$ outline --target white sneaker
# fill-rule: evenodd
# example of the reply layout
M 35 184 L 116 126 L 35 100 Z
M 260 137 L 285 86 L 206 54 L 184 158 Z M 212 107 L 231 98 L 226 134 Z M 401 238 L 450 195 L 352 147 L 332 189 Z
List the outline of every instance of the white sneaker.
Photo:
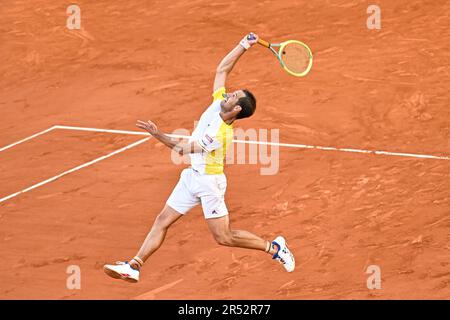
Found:
M 284 267 L 287 271 L 288 272 L 293 272 L 295 268 L 295 259 L 293 255 L 287 246 L 286 241 L 282 236 L 279 236 L 271 242 L 279 248 L 278 252 L 273 255 L 273 259 L 275 259 L 279 261 Z
M 128 262 L 122 262 L 118 261 L 120 262 L 116 262 L 116 265 L 104 265 L 103 269 L 106 274 L 111 277 L 116 279 L 120 279 L 124 280 L 128 282 L 135 283 L 139 281 L 139 271 L 134 269 L 130 266 Z

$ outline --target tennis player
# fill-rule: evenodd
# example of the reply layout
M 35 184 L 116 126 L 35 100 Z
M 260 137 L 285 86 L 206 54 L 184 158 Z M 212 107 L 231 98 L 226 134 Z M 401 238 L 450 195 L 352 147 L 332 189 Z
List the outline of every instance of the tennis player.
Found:
M 147 131 L 158 140 L 181 155 L 189 153 L 191 160 L 191 166 L 183 170 L 179 180 L 168 199 L 165 206 L 156 218 L 152 227 L 136 256 L 128 262 L 118 262 L 114 265 L 105 265 L 104 270 L 107 275 L 130 282 L 138 282 L 140 271 L 146 261 L 162 244 L 168 229 L 176 221 L 194 207 L 201 204 L 208 227 L 217 243 L 225 246 L 245 248 L 266 252 L 281 263 L 288 272 L 295 271 L 295 258 L 288 248 L 285 239 L 281 236 L 276 237 L 273 241 L 267 241 L 247 231 L 230 228 L 229 214 L 224 199 L 227 183 L 226 177 L 223 172 L 226 151 L 233 138 L 233 125 L 237 120 L 249 117 L 256 111 L 256 99 L 249 90 L 238 90 L 231 93 L 226 93 L 225 84 L 227 77 L 240 57 L 257 42 L 258 36 L 252 33 L 242 39 L 238 45 L 223 59 L 217 68 L 213 88 L 213 102 L 203 113 L 188 143 L 182 143 L 178 140 L 174 140 L 159 130 L 153 122 L 138 121 L 137 126 Z

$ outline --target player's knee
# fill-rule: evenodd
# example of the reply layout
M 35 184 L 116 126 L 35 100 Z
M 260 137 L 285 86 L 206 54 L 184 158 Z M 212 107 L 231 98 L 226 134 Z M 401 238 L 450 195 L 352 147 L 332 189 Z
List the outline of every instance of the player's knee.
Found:
M 219 245 L 228 246 L 234 246 L 234 241 L 232 236 L 231 233 L 228 233 L 224 234 L 214 234 L 214 237 L 216 241 Z
M 162 212 L 156 217 L 155 221 L 154 226 L 161 229 L 167 229 L 170 225 L 167 218 L 165 216 L 163 212 Z

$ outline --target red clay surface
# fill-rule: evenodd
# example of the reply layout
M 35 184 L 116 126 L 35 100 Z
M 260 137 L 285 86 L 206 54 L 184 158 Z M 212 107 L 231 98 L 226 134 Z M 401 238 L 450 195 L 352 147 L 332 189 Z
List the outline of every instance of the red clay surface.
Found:
M 221 58 L 250 30 L 270 40 L 300 39 L 310 45 L 316 57 L 312 71 L 304 80 L 285 75 L 269 51 L 261 47 L 252 48 L 237 65 L 227 84 L 230 90 L 248 86 L 258 98 L 258 110 L 253 118 L 238 123 L 244 128 L 279 128 L 282 142 L 442 155 L 450 156 L 449 57 L 449 1 L 378 1 L 382 11 L 382 30 L 367 30 L 366 23 L 368 1 L 245 1 L 245 6 L 236 1 L 133 1 L 117 3 L 109 1 L 77 1 L 82 11 L 82 31 L 65 29 L 67 1 L 22 0 L 0 6 L 1 25 L 0 104 L 0 146 L 5 146 L 56 124 L 132 130 L 137 119 L 151 119 L 168 132 L 178 128 L 191 128 L 209 102 L 214 71 Z M 140 283 L 133 285 L 108 278 L 102 271 L 102 264 L 134 255 L 177 180 L 181 167 L 171 163 L 169 150 L 151 141 L 0 204 L 0 299 L 32 298 L 59 299 L 168 299 L 358 299 L 450 298 L 450 161 L 353 154 L 328 151 L 280 148 L 280 174 L 261 177 L 258 165 L 232 165 L 227 167 L 228 184 L 227 199 L 233 227 L 250 230 L 268 239 L 284 234 L 297 258 L 297 270 L 290 275 L 263 253 L 217 246 L 208 231 L 199 207 L 173 225 L 161 250 L 151 257 L 143 270 Z M 136 141 L 140 137 L 70 131 L 55 131 L 0 153 L 0 198 Z M 372 264 L 382 267 L 382 290 L 367 290 L 365 269 Z M 81 290 L 66 289 L 67 266 L 81 266 Z

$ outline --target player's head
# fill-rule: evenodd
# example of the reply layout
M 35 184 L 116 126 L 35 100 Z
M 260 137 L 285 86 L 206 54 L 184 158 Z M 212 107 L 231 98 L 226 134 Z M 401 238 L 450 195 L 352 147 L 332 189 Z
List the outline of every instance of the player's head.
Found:
M 221 106 L 223 111 L 227 113 L 232 113 L 236 119 L 241 119 L 246 118 L 252 116 L 256 109 L 256 100 L 253 94 L 247 89 L 239 90 L 230 93 L 226 93 L 225 98 L 222 102 Z

